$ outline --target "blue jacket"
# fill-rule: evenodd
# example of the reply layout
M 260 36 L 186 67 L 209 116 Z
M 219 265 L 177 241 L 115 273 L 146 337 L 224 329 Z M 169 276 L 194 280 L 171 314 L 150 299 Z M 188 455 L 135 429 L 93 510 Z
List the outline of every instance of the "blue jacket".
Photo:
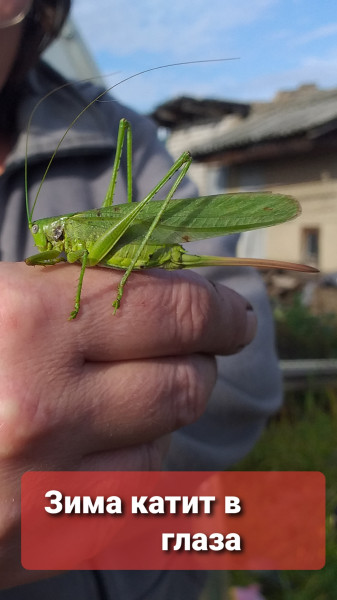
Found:
M 166 467 L 171 470 L 223 470 L 233 465 L 249 451 L 257 439 L 267 419 L 279 408 L 281 399 L 281 380 L 274 348 L 274 334 L 270 308 L 263 284 L 257 272 L 247 268 L 205 268 L 199 272 L 232 288 L 247 298 L 253 306 L 258 318 L 258 332 L 253 342 L 238 355 L 218 358 L 218 380 L 206 413 L 194 424 L 184 428 L 173 434 Z M 119 119 L 125 116 L 132 124 L 134 150 L 133 169 L 135 201 L 142 199 L 166 172 L 173 161 L 158 140 L 155 125 L 148 119 L 123 106 L 111 97 L 90 107 L 65 137 L 43 185 L 34 213 L 34 219 L 95 208 L 101 205 L 109 182 L 116 144 Z M 103 598 L 135 600 L 139 598 L 188 599 L 198 598 L 204 575 L 197 572 L 160 573 L 156 572 L 70 572 L 59 577 L 0 593 L 0 600 L 19 600 L 41 598 L 56 599 L 76 598 L 92 600 Z M 35 252 L 26 219 L 23 176 L 27 121 L 32 110 L 41 97 L 62 83 L 58 74 L 42 64 L 31 74 L 28 89 L 21 104 L 19 118 L 19 135 L 15 147 L 8 158 L 5 172 L 0 179 L 1 259 L 5 261 L 20 261 Z M 29 137 L 28 160 L 28 178 L 30 202 L 32 204 L 46 165 L 65 129 L 85 105 L 97 95 L 97 88 L 88 83 L 64 87 L 44 100 L 34 115 Z M 234 255 L 238 236 L 233 235 L 188 245 L 192 250 L 202 254 L 221 255 Z M 122 160 L 116 193 L 116 202 L 126 202 L 126 165 Z M 186 179 L 175 196 L 186 197 L 196 193 L 194 185 Z

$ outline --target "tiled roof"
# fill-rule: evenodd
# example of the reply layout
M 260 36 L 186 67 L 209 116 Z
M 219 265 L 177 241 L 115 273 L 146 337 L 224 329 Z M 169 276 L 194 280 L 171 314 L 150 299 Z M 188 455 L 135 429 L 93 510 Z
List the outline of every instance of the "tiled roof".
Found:
M 248 146 L 259 143 L 297 135 L 305 135 L 310 138 L 317 137 L 328 130 L 337 129 L 337 89 L 329 90 L 319 90 L 313 86 L 305 86 L 293 92 L 281 92 L 273 102 L 267 103 L 253 103 L 249 114 L 245 117 L 238 115 L 227 115 L 213 123 L 195 124 L 179 129 L 179 134 L 183 133 L 185 142 L 194 156 L 200 155 Z

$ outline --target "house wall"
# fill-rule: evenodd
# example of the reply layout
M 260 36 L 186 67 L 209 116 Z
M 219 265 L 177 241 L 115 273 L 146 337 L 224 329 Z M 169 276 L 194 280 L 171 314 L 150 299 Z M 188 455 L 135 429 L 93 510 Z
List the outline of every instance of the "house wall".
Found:
M 270 228 L 264 232 L 264 245 L 267 258 L 275 258 L 299 262 L 308 262 L 315 265 L 323 272 L 337 271 L 337 152 L 324 155 L 312 155 L 265 161 L 256 165 L 256 172 L 263 183 L 259 188 L 292 195 L 301 203 L 302 213 L 296 220 Z M 242 184 L 247 178 L 247 168 L 244 164 L 230 168 L 229 188 L 238 190 L 244 188 Z M 306 244 L 307 236 L 313 234 L 318 236 L 317 256 L 308 256 Z M 254 164 L 249 164 L 249 171 L 254 171 Z
M 239 248 L 239 255 L 261 257 L 296 262 L 305 262 L 318 267 L 324 273 L 337 271 L 337 151 L 323 154 L 309 154 L 227 166 L 222 166 L 217 163 L 196 163 L 190 174 L 198 185 L 201 194 L 212 193 L 246 191 L 260 189 L 292 195 L 299 201 L 302 207 L 302 214 L 293 221 L 278 226 L 243 234 Z M 309 235 L 318 236 L 318 254 L 308 256 L 307 247 Z M 222 188 L 214 186 L 216 179 L 222 184 Z M 222 175 L 216 178 L 215 173 L 217 168 Z

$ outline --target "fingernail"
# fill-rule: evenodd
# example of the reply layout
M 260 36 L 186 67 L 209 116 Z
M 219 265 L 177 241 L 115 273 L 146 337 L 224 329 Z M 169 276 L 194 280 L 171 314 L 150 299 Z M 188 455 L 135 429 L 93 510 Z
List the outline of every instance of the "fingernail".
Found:
M 251 343 L 255 336 L 257 327 L 257 319 L 251 305 L 248 305 L 246 309 L 246 330 L 243 342 L 238 348 L 238 352 L 244 348 L 250 343 Z

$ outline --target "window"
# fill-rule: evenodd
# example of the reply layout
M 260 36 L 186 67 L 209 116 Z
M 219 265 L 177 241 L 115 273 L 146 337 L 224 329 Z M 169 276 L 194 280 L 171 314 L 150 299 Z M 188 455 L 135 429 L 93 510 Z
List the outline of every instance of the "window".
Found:
M 319 228 L 307 228 L 302 231 L 302 246 L 303 258 L 304 262 L 310 263 L 312 265 L 318 265 L 319 261 Z

